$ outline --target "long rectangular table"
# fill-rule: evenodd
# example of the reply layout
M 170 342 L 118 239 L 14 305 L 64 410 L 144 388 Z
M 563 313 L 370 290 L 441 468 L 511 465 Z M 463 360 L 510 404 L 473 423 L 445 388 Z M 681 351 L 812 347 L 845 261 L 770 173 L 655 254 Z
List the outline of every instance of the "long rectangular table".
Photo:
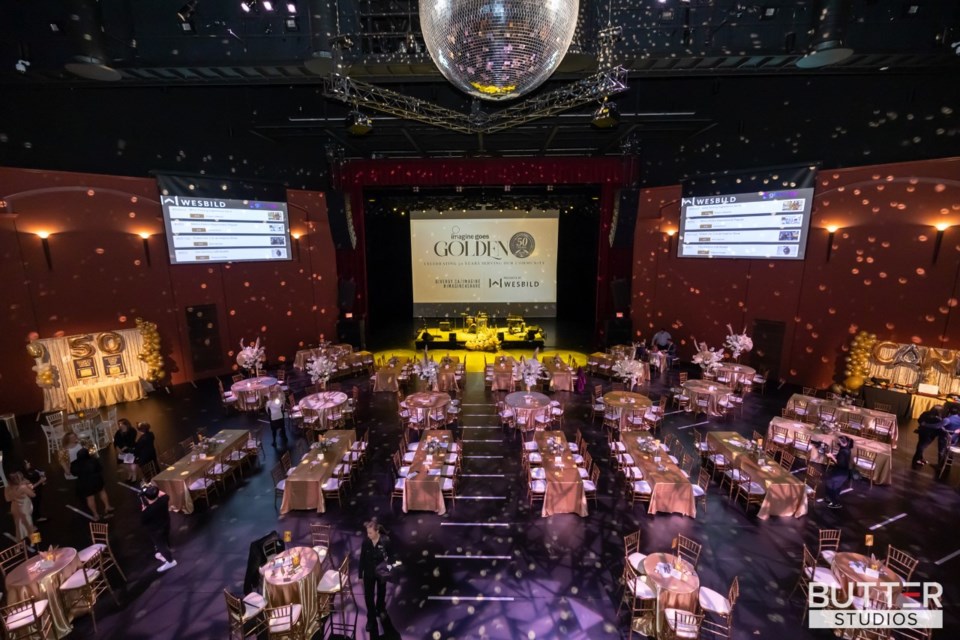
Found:
M 356 438 L 354 430 L 331 430 L 324 433 L 324 438 L 330 445 L 324 450 L 319 448 L 308 450 L 294 470 L 286 479 L 280 513 L 284 514 L 292 510 L 314 509 L 319 513 L 325 512 L 325 501 L 321 488 L 325 482 L 331 478 L 336 467 L 342 463 L 344 455 L 349 451 Z
M 892 420 L 891 445 L 895 450 L 898 440 L 898 419 L 894 414 L 861 407 L 842 405 L 833 401 L 799 394 L 795 394 L 788 400 L 787 408 L 793 410 L 797 405 L 799 401 L 805 401 L 808 407 L 816 407 L 820 412 L 824 407 L 835 409 L 835 421 L 839 423 L 847 420 L 849 416 L 856 415 L 863 417 L 863 428 L 871 428 L 877 418 L 888 418 Z
M 758 519 L 766 519 L 771 516 L 788 516 L 801 517 L 807 513 L 808 503 L 805 484 L 791 473 L 781 468 L 774 459 L 766 458 L 765 465 L 761 467 L 756 459 L 748 454 L 750 443 L 747 439 L 735 432 L 718 431 L 707 434 L 708 442 L 712 449 L 723 455 L 730 463 L 739 462 L 740 468 L 751 476 L 751 480 L 763 486 L 766 491 L 764 500 L 757 515 Z
M 188 454 L 172 465 L 167 467 L 153 478 L 153 483 L 170 497 L 170 510 L 188 514 L 193 512 L 194 507 L 189 488 L 190 484 L 203 476 L 205 472 L 219 460 L 244 447 L 250 438 L 250 431 L 241 429 L 226 429 L 207 439 L 217 444 L 217 450 L 211 455 Z
M 420 441 L 404 485 L 403 504 L 403 511 L 434 511 L 440 516 L 446 512 L 442 489 L 443 478 L 442 471 L 447 456 L 450 452 L 449 446 L 455 441 L 451 430 L 430 430 L 425 432 Z M 440 442 L 441 446 L 434 455 L 429 454 L 427 444 L 432 441 Z
M 849 434 L 842 434 L 854 441 L 854 455 L 857 449 L 867 450 L 876 453 L 874 484 L 890 484 L 892 474 L 892 448 L 889 444 Z M 833 449 L 840 434 L 835 432 L 825 434 L 811 425 L 801 422 L 781 417 L 774 417 L 768 427 L 767 438 L 772 441 L 774 434 L 774 427 L 780 427 L 787 430 L 791 439 L 795 438 L 795 434 L 799 432 L 810 436 L 811 441 L 823 442 Z M 826 461 L 816 446 L 811 446 L 809 453 L 809 462 L 826 464 Z
M 124 377 L 120 378 L 106 378 L 94 384 L 80 384 L 67 389 L 67 396 L 71 410 L 87 410 L 127 402 L 139 400 L 145 397 L 144 389 L 141 379 L 134 377 Z
M 542 363 L 547 372 L 550 374 L 550 386 L 553 391 L 573 391 L 573 384 L 575 372 L 573 368 L 563 362 L 562 360 L 558 361 L 552 358 L 544 358 Z
M 651 486 L 652 491 L 648 513 L 654 514 L 658 512 L 683 514 L 692 518 L 696 518 L 696 506 L 692 482 L 681 471 L 678 465 L 669 458 L 667 452 L 660 450 L 653 453 L 644 450 L 641 442 L 649 442 L 649 435 L 629 432 L 620 438 L 626 448 L 625 452 L 633 458 L 634 465 L 641 469 L 644 478 Z M 660 457 L 660 462 L 655 461 L 655 457 Z
M 574 513 L 582 517 L 588 516 L 588 508 L 582 479 L 562 431 L 541 431 L 535 433 L 535 438 L 545 474 L 546 490 L 543 503 L 542 513 L 544 517 L 560 513 Z M 562 453 L 558 456 L 551 449 L 548 441 L 551 437 L 562 449 Z

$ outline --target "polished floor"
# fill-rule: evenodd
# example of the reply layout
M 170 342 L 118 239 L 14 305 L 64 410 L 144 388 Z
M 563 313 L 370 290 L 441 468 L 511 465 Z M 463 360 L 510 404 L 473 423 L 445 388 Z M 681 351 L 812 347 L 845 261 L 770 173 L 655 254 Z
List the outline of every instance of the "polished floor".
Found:
M 570 514 L 544 518 L 527 506 L 518 442 L 506 438 L 494 415 L 492 394 L 484 389 L 481 373 L 467 375 L 462 426 L 464 475 L 456 505 L 443 517 L 430 513 L 404 513 L 389 500 L 392 478 L 387 460 L 400 441 L 393 394 L 372 394 L 366 378 L 341 381 L 343 387 L 361 386 L 359 431 L 370 430 L 371 459 L 342 508 L 334 506 L 325 514 L 299 512 L 278 518 L 269 471 L 284 449 L 270 447 L 269 428 L 262 416 L 223 413 L 213 379 L 156 392 L 149 399 L 120 407 L 120 416 L 152 423 L 160 451 L 201 429 L 208 434 L 229 426 L 264 430 L 267 455 L 261 468 L 210 508 L 200 507 L 192 516 L 173 515 L 172 541 L 179 567 L 158 575 L 152 549 L 140 530 L 137 494 L 117 481 L 111 455 L 105 455 L 110 496 L 118 510 L 111 522 L 114 549 L 130 581 L 118 588 L 119 608 L 106 597 L 96 607 L 98 633 L 94 634 L 89 615 L 77 618 L 72 636 L 125 639 L 201 639 L 227 637 L 223 588 L 240 591 L 250 542 L 272 530 L 292 532 L 293 541 L 308 541 L 310 522 L 321 521 L 334 525 L 333 557 L 358 559 L 364 521 L 375 514 L 387 528 L 403 567 L 401 582 L 390 587 L 387 609 L 398 637 L 420 639 L 619 638 L 627 624 L 615 616 L 619 601 L 624 535 L 641 528 L 643 552 L 669 550 L 672 538 L 680 532 L 705 544 L 698 567 L 701 583 L 724 593 L 734 576 L 739 576 L 742 595 L 735 612 L 735 638 L 828 638 L 831 633 L 809 631 L 801 623 L 802 607 L 787 599 L 799 570 L 802 542 L 815 546 L 818 527 L 841 527 L 843 549 L 862 551 L 865 533 L 873 533 L 879 551 L 892 544 L 920 558 L 917 579 L 942 581 L 946 588 L 945 630 L 934 637 L 956 637 L 960 624 L 957 608 L 960 570 L 960 538 L 952 528 L 960 511 L 957 476 L 937 482 L 930 467 L 914 472 L 908 463 L 915 441 L 912 425 L 902 424 L 900 446 L 895 455 L 893 485 L 872 487 L 859 481 L 843 496 L 844 510 L 831 510 L 816 502 L 805 517 L 756 520 L 711 487 L 706 513 L 701 508 L 696 519 L 662 514 L 649 516 L 641 504 L 632 509 L 623 497 L 623 483 L 610 469 L 608 448 L 598 423 L 591 423 L 589 397 L 565 393 L 556 395 L 567 406 L 565 430 L 569 436 L 582 427 L 589 449 L 602 468 L 599 505 L 585 519 Z M 43 496 L 43 510 L 50 520 L 40 525 L 45 544 L 85 546 L 88 520 L 70 485 L 53 466 Z M 729 422 L 699 419 L 696 429 L 763 431 L 794 389 L 768 387 L 765 395 L 753 394 L 746 402 L 744 415 Z M 38 463 L 47 463 L 42 434 L 30 416 L 20 418 L 20 451 Z M 682 412 L 665 418 L 664 433 L 677 433 L 689 451 L 693 449 L 693 417 Z M 353 581 L 359 617 L 356 637 L 368 637 L 361 585 Z M 664 392 L 670 381 L 661 378 L 649 389 L 652 397 Z M 300 391 L 307 380 L 295 378 L 293 388 Z

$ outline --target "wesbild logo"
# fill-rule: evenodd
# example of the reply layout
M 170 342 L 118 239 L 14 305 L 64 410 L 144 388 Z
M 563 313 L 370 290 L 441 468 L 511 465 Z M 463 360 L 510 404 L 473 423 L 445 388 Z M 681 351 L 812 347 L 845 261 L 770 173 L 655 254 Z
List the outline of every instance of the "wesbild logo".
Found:
M 842 590 L 833 585 L 811 582 L 808 590 L 809 628 L 814 629 L 939 629 L 943 629 L 942 604 L 943 587 L 939 582 L 850 582 Z M 867 598 L 854 601 L 855 594 L 868 594 Z M 890 605 L 877 603 L 893 603 L 899 601 L 900 608 L 892 609 Z M 866 607 L 861 609 L 854 608 L 856 603 Z
M 682 206 L 698 206 L 707 205 L 732 204 L 737 202 L 737 198 L 734 196 L 725 196 L 721 197 L 711 197 L 689 198 L 682 198 L 681 203 Z
M 227 208 L 227 202 L 220 200 L 213 200 L 189 198 L 182 198 L 178 196 L 169 197 L 169 196 L 162 197 L 162 204 L 172 204 L 176 206 L 180 206 L 200 208 Z
M 497 287 L 502 288 L 538 288 L 540 285 L 540 281 L 534 280 L 525 280 L 506 278 L 500 278 L 496 279 L 490 278 L 488 281 L 488 287 L 493 288 Z

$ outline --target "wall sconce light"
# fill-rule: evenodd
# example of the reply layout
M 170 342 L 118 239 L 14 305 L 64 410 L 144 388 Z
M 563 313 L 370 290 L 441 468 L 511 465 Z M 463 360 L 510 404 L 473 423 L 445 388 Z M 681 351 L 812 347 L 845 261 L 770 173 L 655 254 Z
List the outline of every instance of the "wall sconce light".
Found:
M 146 232 L 140 232 L 138 235 L 141 237 L 147 266 L 152 266 L 148 240 L 150 237 L 150 233 Z
M 46 262 L 49 270 L 52 270 L 52 259 L 49 241 L 50 232 L 40 231 L 35 234 L 40 238 Z
M 937 232 L 935 240 L 932 263 L 936 265 L 945 231 L 951 226 L 947 223 L 941 223 L 934 225 Z
M 676 229 L 669 229 L 665 231 L 665 232 L 668 237 L 668 253 L 672 254 L 673 250 L 673 239 L 676 234 Z
M 830 225 L 825 227 L 828 233 L 828 238 L 826 260 L 829 263 L 832 253 L 834 240 L 836 231 L 838 230 L 838 227 L 834 225 Z
M 302 234 L 298 232 L 292 232 L 291 236 L 293 240 L 294 247 L 296 254 L 297 260 L 300 261 L 301 254 L 300 251 L 300 239 L 302 236 Z

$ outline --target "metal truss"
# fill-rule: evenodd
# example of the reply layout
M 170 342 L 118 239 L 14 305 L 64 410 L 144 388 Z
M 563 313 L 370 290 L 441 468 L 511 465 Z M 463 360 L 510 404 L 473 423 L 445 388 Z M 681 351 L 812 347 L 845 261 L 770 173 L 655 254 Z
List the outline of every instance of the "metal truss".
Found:
M 488 134 L 503 131 L 536 120 L 550 116 L 627 90 L 627 69 L 617 66 L 523 101 L 510 107 L 491 113 L 475 109 L 469 114 L 439 106 L 430 102 L 402 94 L 344 76 L 332 75 L 325 79 L 323 87 L 324 96 L 357 107 L 364 107 L 399 117 L 466 134 Z

